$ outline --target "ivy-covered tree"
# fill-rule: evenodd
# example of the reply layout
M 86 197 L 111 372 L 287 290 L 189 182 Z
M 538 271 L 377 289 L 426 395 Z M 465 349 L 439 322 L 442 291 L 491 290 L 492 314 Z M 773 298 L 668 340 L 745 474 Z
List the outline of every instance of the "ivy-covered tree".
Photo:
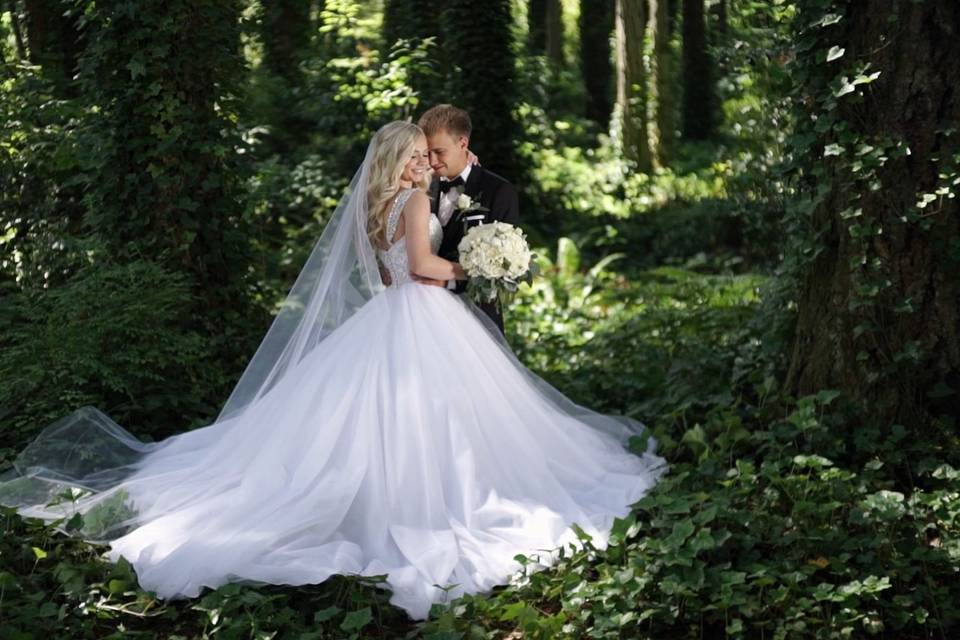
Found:
M 679 11 L 682 0 L 666 0 L 667 4 L 668 18 L 668 31 L 671 37 L 676 31 Z
M 645 22 L 644 0 L 616 0 L 615 12 L 617 93 L 615 129 L 618 135 L 620 151 L 624 158 L 634 164 L 639 171 L 648 172 L 653 169 L 648 130 L 646 79 L 643 57 Z
M 546 15 L 546 48 L 549 59 L 558 66 L 562 66 L 565 62 L 563 49 L 564 41 L 563 16 L 563 6 L 561 0 L 547 0 Z
M 190 322 L 203 326 L 203 332 L 221 344 L 225 355 L 244 348 L 231 334 L 246 307 L 245 278 L 250 267 L 249 231 L 241 215 L 241 170 L 237 161 L 236 90 L 246 71 L 240 55 L 239 24 L 241 2 L 217 0 L 142 0 L 135 5 L 117 0 L 100 0 L 85 7 L 89 43 L 80 62 L 84 100 L 92 107 L 81 142 L 85 162 L 86 226 L 106 245 L 111 259 L 122 263 L 144 259 L 155 261 L 173 271 L 188 274 L 200 304 Z
M 527 45 L 530 53 L 534 55 L 541 55 L 545 54 L 547 47 L 547 8 L 548 0 L 529 0 L 527 12 Z
M 808 230 L 797 254 L 808 259 L 802 265 L 795 341 L 788 383 L 798 394 L 836 388 L 858 403 L 881 429 L 901 424 L 928 441 L 935 437 L 935 424 L 945 427 L 941 434 L 956 446 L 956 419 L 960 412 L 960 192 L 960 96 L 956 89 L 960 84 L 960 4 L 947 0 L 917 3 L 904 0 L 835 1 L 809 0 L 800 3 L 804 22 L 798 44 L 798 77 L 806 78 L 797 102 L 804 105 L 793 153 L 803 177 L 806 197 L 794 223 L 797 230 Z
M 690 140 L 701 140 L 709 138 L 714 133 L 715 119 L 714 75 L 713 62 L 708 51 L 704 0 L 683 0 L 682 30 L 683 94 L 681 111 L 683 136 Z
M 384 42 L 389 48 L 399 39 L 423 39 L 429 37 L 433 37 L 438 45 L 443 43 L 443 34 L 440 28 L 440 17 L 445 5 L 437 0 L 427 0 L 420 2 L 409 0 L 386 0 L 384 4 L 383 21 Z
M 383 17 L 384 57 L 403 40 L 407 45 L 406 50 L 396 50 L 395 55 L 408 55 L 412 47 L 416 47 L 428 39 L 432 44 L 428 50 L 430 66 L 422 65 L 408 65 L 409 83 L 418 94 L 422 103 L 433 104 L 443 101 L 444 86 L 443 75 L 436 70 L 449 67 L 449 60 L 444 47 L 445 35 L 441 25 L 441 16 L 446 4 L 440 0 L 426 0 L 419 2 L 412 0 L 385 0 Z
M 716 0 L 715 4 L 711 7 L 712 18 L 715 22 L 715 26 L 716 40 L 720 41 L 726 37 L 728 33 L 728 4 L 727 0 Z
M 581 0 L 578 22 L 580 38 L 580 63 L 585 89 L 585 116 L 598 123 L 604 130 L 608 127 L 613 104 L 613 70 L 611 56 L 610 40 L 614 25 L 614 0 Z
M 649 104 L 652 113 L 649 124 L 650 145 L 655 164 L 665 166 L 669 160 L 674 146 L 675 130 L 673 85 L 674 79 L 672 75 L 673 62 L 668 23 L 669 19 L 669 9 L 667 0 L 648 0 L 650 14 L 649 21 L 649 31 L 652 42 L 652 55 L 650 59 Z
M 310 49 L 311 37 L 315 27 L 311 20 L 311 5 L 303 0 L 279 0 L 259 3 L 259 37 L 263 52 L 261 65 L 255 72 L 247 89 L 252 106 L 248 113 L 255 114 L 266 133 L 261 137 L 261 153 L 268 152 L 290 158 L 303 143 L 307 133 L 316 129 L 316 122 L 304 113 L 302 98 L 305 77 L 301 70 L 303 60 L 317 57 L 318 51 Z
M 270 0 L 262 3 L 261 37 L 263 45 L 263 63 L 273 74 L 284 79 L 289 85 L 297 86 L 299 77 L 299 62 L 310 41 L 312 26 L 310 18 L 311 5 L 303 0 Z
M 77 70 L 78 57 L 84 46 L 84 39 L 77 20 L 78 12 L 73 1 L 65 0 L 25 0 L 23 5 L 26 29 L 26 50 L 29 60 L 43 69 L 46 75 L 54 81 L 61 94 L 74 95 L 76 89 L 73 79 Z M 19 21 L 15 15 L 13 19 L 14 32 L 21 47 Z
M 475 134 L 471 141 L 471 147 L 481 159 L 483 165 L 514 180 L 519 180 L 522 168 L 516 157 L 515 145 L 519 137 L 519 127 L 512 110 L 516 105 L 516 84 L 515 59 L 510 0 L 491 0 L 482 4 L 471 0 L 449 0 L 443 13 L 442 27 L 448 42 L 447 53 L 451 63 L 445 74 L 450 78 L 449 101 L 469 111 L 475 123 Z

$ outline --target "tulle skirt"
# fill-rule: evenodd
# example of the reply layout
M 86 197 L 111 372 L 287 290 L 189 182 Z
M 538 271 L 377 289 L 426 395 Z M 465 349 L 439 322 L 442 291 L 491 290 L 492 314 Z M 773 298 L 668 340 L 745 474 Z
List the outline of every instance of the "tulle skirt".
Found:
M 579 544 L 572 523 L 582 528 L 599 548 L 605 547 L 612 523 L 652 488 L 665 467 L 650 438 L 647 452 L 639 456 L 624 449 L 629 436 L 644 433 L 643 425 L 625 418 L 601 415 L 576 405 L 521 365 L 486 318 L 471 304 L 441 288 L 410 283 L 379 293 L 303 358 L 288 375 L 239 415 L 153 443 L 143 443 L 97 410 L 87 406 L 46 429 L 21 455 L 0 484 L 0 503 L 16 506 L 22 515 L 64 519 L 60 525 L 92 541 L 107 542 L 109 560 L 128 559 L 142 587 L 166 599 L 198 596 L 202 589 L 234 582 L 298 585 L 320 583 L 333 574 L 385 575 L 392 602 L 416 619 L 427 618 L 431 605 L 506 583 L 521 567 L 516 554 L 538 554 L 541 567 L 554 563 L 560 547 Z

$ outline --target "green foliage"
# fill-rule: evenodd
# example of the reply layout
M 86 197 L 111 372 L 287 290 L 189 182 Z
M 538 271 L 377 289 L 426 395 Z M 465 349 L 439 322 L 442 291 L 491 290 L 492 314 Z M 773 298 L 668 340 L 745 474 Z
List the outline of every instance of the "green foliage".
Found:
M 387 628 L 402 629 L 404 615 L 386 605 L 388 593 L 379 587 L 383 578 L 347 578 L 335 575 L 321 585 L 292 588 L 230 584 L 191 600 L 163 601 L 137 587 L 137 577 L 130 564 L 122 557 L 117 564 L 105 563 L 100 556 L 106 550 L 57 533 L 38 521 L 20 519 L 10 508 L 0 507 L 0 637 L 22 640 L 44 637 L 59 638 L 249 638 L 295 637 L 299 639 L 384 637 Z
M 139 424 L 139 433 L 158 436 L 184 429 L 199 415 L 210 415 L 227 389 L 228 376 L 211 363 L 214 344 L 193 328 L 189 313 L 197 306 L 186 277 L 144 260 L 124 266 L 96 261 L 56 289 L 8 295 L 0 312 L 0 380 L 0 418 L 4 423 L 3 444 L 18 448 L 40 428 L 83 404 L 98 406 L 121 424 Z
M 948 98 L 956 71 L 940 61 L 957 56 L 939 44 L 915 53 L 915 40 L 938 41 L 918 31 L 923 23 L 937 32 L 941 21 L 934 5 L 895 1 L 885 7 L 882 21 L 865 21 L 857 3 L 810 0 L 799 3 L 795 59 L 791 66 L 798 127 L 789 140 L 789 175 L 797 193 L 783 220 L 789 241 L 783 275 L 795 282 L 800 318 L 797 329 L 799 349 L 791 366 L 791 383 L 800 388 L 821 385 L 839 386 L 860 400 L 865 421 L 881 423 L 887 431 L 899 422 L 956 448 L 955 417 L 960 406 L 956 377 L 958 354 L 941 346 L 956 341 L 956 323 L 940 321 L 944 313 L 953 317 L 959 297 L 953 276 L 958 264 L 952 246 L 957 243 L 955 184 L 959 183 L 960 138 L 955 133 L 956 106 Z M 932 78 L 916 82 L 922 92 L 907 99 L 900 98 L 914 77 Z M 927 105 L 907 119 L 912 104 Z M 831 313 L 822 316 L 825 301 Z
M 124 257 L 148 256 L 190 270 L 199 281 L 225 285 L 245 270 L 247 232 L 238 216 L 238 167 L 235 160 L 236 85 L 243 65 L 238 52 L 238 5 L 232 3 L 163 2 L 155 5 L 140 3 L 135 11 L 120 1 L 87 6 L 83 18 L 90 42 L 81 60 L 81 80 L 86 100 L 96 109 L 89 115 L 82 139 L 86 177 L 87 224 L 102 233 L 113 254 Z
M 714 410 L 682 439 L 669 475 L 653 494 L 640 501 L 631 516 L 616 523 L 607 549 L 572 553 L 549 571 L 529 574 L 525 584 L 489 599 L 467 598 L 458 604 L 456 616 L 429 625 L 427 629 L 489 629 L 510 620 L 528 637 L 661 637 L 694 638 L 709 636 L 793 638 L 845 638 L 884 634 L 899 638 L 939 636 L 960 620 L 954 574 L 960 525 L 960 502 L 953 468 L 942 466 L 922 472 L 930 486 L 909 496 L 890 490 L 890 478 L 879 460 L 861 469 L 845 469 L 819 454 L 799 452 L 821 450 L 830 419 L 823 414 L 830 396 L 804 398 L 786 417 L 774 418 L 783 407 L 773 403 L 753 408 L 769 428 L 752 429 L 757 424 L 728 408 Z
M 524 166 L 518 161 L 514 144 L 520 131 L 513 113 L 518 92 L 515 68 L 516 59 L 510 0 L 490 0 L 481 4 L 470 0 L 451 0 L 445 5 L 441 20 L 441 28 L 446 35 L 450 68 L 446 100 L 469 111 L 476 121 L 476 133 L 471 140 L 471 147 L 483 161 L 485 167 L 518 182 L 525 176 Z
M 578 401 L 599 410 L 630 413 L 647 420 L 672 416 L 680 423 L 691 410 L 731 400 L 729 373 L 747 337 L 742 327 L 757 307 L 758 277 L 704 275 L 680 268 L 660 267 L 646 271 L 629 280 L 611 269 L 625 264 L 625 254 L 611 254 L 588 269 L 581 268 L 580 251 L 572 241 L 563 238 L 552 261 L 544 250 L 539 251 L 541 275 L 529 289 L 521 288 L 520 304 L 508 313 L 512 341 L 523 360 L 557 384 L 563 392 Z
M 244 359 L 223 357 L 225 343 L 249 358 L 239 334 L 259 338 L 268 318 L 249 315 L 249 305 L 268 311 L 288 289 L 375 129 L 387 120 L 415 115 L 425 102 L 458 101 L 474 111 L 480 158 L 495 170 L 510 143 L 529 172 L 521 221 L 537 246 L 542 273 L 505 312 L 510 342 L 524 362 L 579 404 L 638 418 L 650 427 L 671 472 L 613 528 L 608 548 L 565 549 L 557 565 L 542 570 L 534 554 L 517 557 L 528 569 L 510 584 L 436 608 L 430 623 L 413 624 L 389 602 L 382 578 L 333 577 L 317 586 L 228 585 L 190 600 L 164 602 L 141 590 L 129 563 L 105 564 L 98 548 L 0 510 L 0 637 L 147 638 L 704 638 L 952 637 L 960 624 L 960 463 L 953 437 L 914 437 L 912 423 L 883 429 L 859 419 L 857 404 L 833 390 L 795 399 L 781 388 L 800 275 L 823 250 L 823 227 L 813 212 L 840 178 L 869 188 L 902 150 L 894 141 L 855 138 L 840 110 L 863 101 L 879 78 L 830 39 L 842 16 L 828 0 L 729 3 L 730 38 L 714 46 L 723 121 L 710 144 L 680 146 L 670 167 L 648 175 L 628 172 L 597 125 L 581 116 L 582 88 L 574 74 L 550 70 L 542 58 L 521 56 L 512 85 L 515 28 L 507 4 L 452 3 L 453 12 L 403 13 L 408 33 L 382 41 L 377 4 L 328 0 L 309 17 L 318 30 L 308 39 L 298 30 L 298 72 L 287 74 L 287 56 L 246 70 L 237 56 L 237 4 L 79 2 L 93 45 L 84 55 L 82 100 L 62 100 L 35 68 L 9 66 L 0 89 L 0 419 L 4 427 L 0 458 L 8 459 L 36 429 L 82 404 L 94 404 L 149 439 L 180 431 L 212 414 Z M 946 152 L 937 159 L 936 177 L 903 212 L 907 222 L 925 233 L 954 199 L 958 156 Z M 880 231 L 850 202 L 840 229 L 866 260 L 854 270 L 864 305 L 885 295 L 872 244 Z M 257 280 L 222 310 L 213 329 L 197 320 L 210 317 L 204 297 L 218 276 L 238 285 L 249 274 Z M 124 507 L 121 500 L 71 526 L 95 530 Z M 448 20 L 446 44 L 427 39 L 427 23 Z M 247 50 L 254 59 L 269 30 L 251 34 Z M 504 73 L 503 81 L 475 80 L 479 66 Z M 914 312 L 916 301 L 900 300 L 893 316 Z M 87 230 L 109 235 L 112 257 Z M 890 361 L 915 362 L 917 345 Z M 948 148 L 956 134 L 947 128 L 936 133 Z M 455 89 L 442 95 L 425 94 L 445 82 Z M 947 420 L 930 426 L 942 434 L 956 428 Z M 450 45 L 461 51 L 454 65 L 445 58 Z
M 6 68 L 0 80 L 0 252 L 0 281 L 15 282 L 20 288 L 39 288 L 58 284 L 71 273 L 83 254 L 82 244 L 76 237 L 83 213 L 81 204 L 80 157 L 76 148 L 76 121 L 83 113 L 75 102 L 55 97 L 53 83 L 41 73 L 40 67 L 24 66 Z

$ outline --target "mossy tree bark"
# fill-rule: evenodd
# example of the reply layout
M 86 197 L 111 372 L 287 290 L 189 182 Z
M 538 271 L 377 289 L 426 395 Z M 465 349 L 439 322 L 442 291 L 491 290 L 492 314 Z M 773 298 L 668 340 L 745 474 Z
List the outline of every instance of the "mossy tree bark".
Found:
M 645 21 L 645 0 L 617 0 L 615 7 L 615 25 L 617 56 L 617 95 L 615 128 L 618 134 L 620 150 L 624 158 L 634 164 L 638 171 L 649 172 L 652 168 L 652 158 L 649 144 L 646 85 L 647 80 L 644 68 L 643 53 Z
M 835 388 L 861 404 L 880 426 L 900 424 L 915 430 L 933 423 L 937 416 L 960 416 L 960 194 L 953 182 L 960 179 L 960 135 L 954 130 L 960 118 L 960 5 L 951 0 L 917 3 L 903 0 L 848 1 L 829 8 L 830 13 L 843 16 L 820 37 L 829 62 L 811 58 L 806 64 L 813 70 L 836 64 L 836 70 L 819 81 L 808 80 L 811 111 L 836 120 L 808 126 L 808 134 L 817 138 L 805 162 L 810 186 L 811 225 L 820 235 L 802 279 L 794 346 L 787 383 L 798 395 Z M 835 102 L 835 117 L 817 99 Z

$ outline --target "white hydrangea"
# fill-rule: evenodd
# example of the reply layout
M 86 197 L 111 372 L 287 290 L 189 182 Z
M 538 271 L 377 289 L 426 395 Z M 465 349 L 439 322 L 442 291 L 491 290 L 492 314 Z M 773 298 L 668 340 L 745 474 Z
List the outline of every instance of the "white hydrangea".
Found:
M 521 230 L 510 224 L 498 222 L 471 227 L 459 244 L 460 262 L 468 276 L 498 280 L 507 279 L 515 282 L 529 271 L 532 254 Z

